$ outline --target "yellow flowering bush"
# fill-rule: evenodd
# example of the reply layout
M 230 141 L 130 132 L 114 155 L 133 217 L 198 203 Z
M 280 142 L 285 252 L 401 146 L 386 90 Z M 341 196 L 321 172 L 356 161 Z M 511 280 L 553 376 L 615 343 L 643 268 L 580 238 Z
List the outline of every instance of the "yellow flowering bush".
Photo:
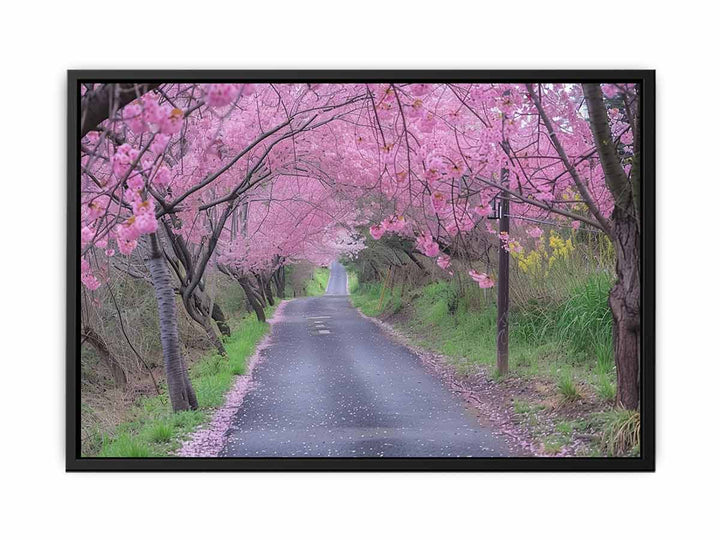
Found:
M 544 237 L 539 237 L 536 242 L 536 248 L 526 252 L 512 252 L 512 256 L 518 261 L 518 266 L 522 272 L 533 274 L 547 273 L 547 269 L 551 268 L 556 262 L 567 260 L 575 249 L 572 238 L 563 239 L 555 230 L 550 232 L 546 248 L 546 242 Z

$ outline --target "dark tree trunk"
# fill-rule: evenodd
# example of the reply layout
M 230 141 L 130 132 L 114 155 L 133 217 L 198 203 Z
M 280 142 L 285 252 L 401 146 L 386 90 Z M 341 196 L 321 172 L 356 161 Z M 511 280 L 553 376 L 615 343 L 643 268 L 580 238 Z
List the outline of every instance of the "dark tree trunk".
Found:
M 279 280 L 283 297 L 285 297 L 286 292 L 286 274 L 285 265 L 281 266 L 278 272 L 279 272 Z
M 267 299 L 265 293 L 264 287 L 260 278 L 258 274 L 253 274 L 254 280 L 254 284 L 248 279 L 248 284 L 255 294 L 255 296 L 264 308 L 268 305 Z
M 111 353 L 104 339 L 92 328 L 87 325 L 83 327 L 82 335 L 83 339 L 95 349 L 101 359 L 106 365 L 110 371 L 116 386 L 124 389 L 127 384 L 127 375 L 121 365 Z
M 185 294 L 183 294 L 183 303 L 188 313 L 192 319 L 202 326 L 205 331 L 208 338 L 222 356 L 228 356 L 223 344 L 210 322 L 209 305 L 205 306 L 203 300 L 200 296 L 200 293 L 197 289 L 190 298 L 186 299 Z
M 142 84 L 128 83 L 113 84 L 101 84 L 97 89 L 88 92 L 81 98 L 81 137 L 85 136 L 90 130 L 96 129 L 98 125 L 108 118 L 108 114 L 114 104 L 120 109 L 138 97 L 160 85 L 156 83 L 146 83 Z
M 189 379 L 180 346 L 175 299 L 175 294 L 167 262 L 160 248 L 157 236 L 153 233 L 150 237 L 150 254 L 146 262 L 152 281 L 157 301 L 160 326 L 160 333 L 169 397 L 174 412 L 197 408 L 197 401 Z
M 253 310 L 255 311 L 258 321 L 262 322 L 266 322 L 266 319 L 263 307 L 258 300 L 251 286 L 247 277 L 241 277 L 237 279 L 245 293 L 248 302 Z
M 183 378 L 187 391 L 188 401 L 192 410 L 196 410 L 198 407 L 198 403 L 196 395 L 189 378 L 189 373 L 184 359 L 182 359 L 183 367 Z
M 212 317 L 221 333 L 228 338 L 231 334 L 231 330 L 229 326 L 225 315 L 219 304 L 215 302 L 212 309 Z
M 284 291 L 285 287 L 282 277 L 283 267 L 279 267 L 278 269 L 274 271 L 271 275 L 272 282 L 275 284 L 276 290 L 276 295 L 278 299 L 285 297 Z
M 610 292 L 609 303 L 613 316 L 613 337 L 614 351 L 617 373 L 617 404 L 628 409 L 637 409 L 639 404 L 639 380 L 641 292 L 640 288 L 639 251 L 640 240 L 637 222 L 634 216 L 625 214 L 616 208 L 613 217 L 613 242 L 617 256 L 616 265 L 617 281 Z
M 274 300 L 271 285 L 271 280 L 269 277 L 266 279 L 261 277 L 261 282 L 264 288 L 265 295 L 267 299 L 270 306 L 274 306 Z
M 609 235 L 615 248 L 617 280 L 609 295 L 609 303 L 613 316 L 613 337 L 615 361 L 617 373 L 617 404 L 629 409 L 637 409 L 639 405 L 640 320 L 641 293 L 640 288 L 640 215 L 636 212 L 640 205 L 635 202 L 640 190 L 640 124 L 630 120 L 633 128 L 633 161 L 629 178 L 625 173 L 615 147 L 601 90 L 599 84 L 583 84 L 592 132 L 605 177 L 605 182 L 613 197 L 614 207 Z

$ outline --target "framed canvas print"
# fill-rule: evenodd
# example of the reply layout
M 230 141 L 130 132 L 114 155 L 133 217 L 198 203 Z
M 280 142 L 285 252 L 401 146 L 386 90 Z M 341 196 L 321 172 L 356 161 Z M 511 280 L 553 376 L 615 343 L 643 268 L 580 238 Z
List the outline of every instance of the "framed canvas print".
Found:
M 655 96 L 654 71 L 70 71 L 68 74 L 67 470 L 75 471 L 214 470 L 492 471 L 645 471 L 654 470 L 654 224 Z

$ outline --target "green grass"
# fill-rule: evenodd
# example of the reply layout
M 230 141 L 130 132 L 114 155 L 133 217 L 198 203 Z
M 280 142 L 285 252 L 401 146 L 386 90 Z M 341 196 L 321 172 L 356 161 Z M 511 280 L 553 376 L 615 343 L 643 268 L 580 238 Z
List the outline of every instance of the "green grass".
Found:
M 599 448 L 600 452 L 608 456 L 627 455 L 639 455 L 640 449 L 640 416 L 639 411 L 620 408 L 615 408 L 608 411 L 601 412 L 594 415 L 593 419 L 600 429 Z
M 166 394 L 141 398 L 131 412 L 132 420 L 117 426 L 112 434 L 98 434 L 99 441 L 97 457 L 158 457 L 170 455 L 179 448 L 184 437 L 210 418 L 213 410 L 224 403 L 224 395 L 232 386 L 235 376 L 244 373 L 247 358 L 253 354 L 258 343 L 269 328 L 269 324 L 258 322 L 253 313 L 237 321 L 235 330 L 224 343 L 229 356 L 225 358 L 215 354 L 210 354 L 194 363 L 190 368 L 190 378 L 198 398 L 199 410 L 173 413 Z M 273 314 L 270 308 L 268 316 Z
M 329 268 L 320 267 L 315 270 L 311 279 L 307 282 L 306 289 L 307 296 L 320 296 L 324 295 L 328 284 L 330 273 Z
M 514 400 L 513 405 L 514 411 L 518 414 L 526 414 L 531 412 L 531 405 L 527 401 L 523 400 Z
M 558 390 L 563 399 L 567 401 L 574 401 L 578 399 L 580 395 L 574 380 L 569 370 L 564 370 L 561 374 L 558 383 Z
M 599 272 L 574 285 L 563 300 L 553 303 L 535 301 L 522 306 L 511 306 L 510 321 L 510 374 L 531 378 L 544 377 L 555 381 L 563 398 L 571 401 L 579 397 L 576 381 L 589 381 L 602 399 L 610 401 L 614 396 L 614 375 L 611 331 L 612 319 L 606 298 L 612 281 L 607 273 Z M 496 360 L 497 317 L 493 292 L 466 287 L 461 292 L 456 281 L 442 281 L 405 291 L 404 297 L 400 298 L 400 286 L 382 291 L 382 284 L 377 282 L 360 283 L 352 272 L 349 277 L 351 300 L 365 315 L 377 317 L 395 313 L 407 305 L 405 329 L 419 338 L 419 345 L 442 353 L 462 364 L 461 369 L 478 363 L 493 368 Z
M 555 435 L 545 438 L 543 441 L 543 447 L 545 452 L 549 454 L 554 455 L 560 452 L 565 444 L 569 441 L 565 438 Z
M 615 400 L 616 394 L 616 385 L 610 374 L 601 371 L 597 376 L 596 390 L 599 396 L 605 401 L 611 402 Z

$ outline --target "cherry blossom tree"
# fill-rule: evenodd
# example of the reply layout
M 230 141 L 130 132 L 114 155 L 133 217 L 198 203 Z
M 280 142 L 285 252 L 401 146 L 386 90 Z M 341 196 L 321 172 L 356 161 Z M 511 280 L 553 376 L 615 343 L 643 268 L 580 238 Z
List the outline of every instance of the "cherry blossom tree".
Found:
M 179 347 L 173 282 L 168 260 L 180 284 L 179 289 L 186 311 L 205 328 L 222 353 L 222 344 L 213 333 L 205 313 L 198 306 L 196 292 L 230 219 L 254 190 L 302 171 L 301 161 L 308 151 L 303 136 L 353 112 L 353 104 L 361 99 L 348 86 L 327 87 L 321 92 L 308 86 L 210 84 L 204 86 L 176 84 L 159 86 L 157 94 L 137 92 L 137 97 L 82 138 L 82 254 L 81 279 L 89 290 L 97 289 L 107 275 L 108 259 L 116 255 L 115 247 L 126 257 L 141 245 L 145 252 L 146 263 L 157 298 L 168 387 L 174 411 L 198 406 Z
M 617 282 L 609 297 L 614 321 L 614 342 L 618 381 L 618 403 L 629 408 L 638 407 L 639 337 L 640 328 L 639 247 L 640 155 L 639 92 L 635 85 L 503 84 L 421 84 L 405 85 L 387 84 L 370 87 L 373 112 L 368 129 L 358 133 L 354 155 L 359 148 L 362 160 L 370 162 L 364 181 L 386 197 L 380 205 L 380 219 L 370 227 L 370 234 L 376 239 L 389 232 L 415 236 L 418 250 L 446 269 L 451 267 L 452 249 L 483 222 L 485 230 L 496 236 L 503 250 L 522 251 L 521 244 L 486 219 L 494 211 L 488 204 L 502 194 L 512 202 L 513 214 L 577 228 L 580 223 L 600 231 L 612 239 L 617 259 Z M 471 269 L 469 275 L 480 287 L 493 287 L 493 281 L 487 274 Z
M 467 248 L 468 239 L 481 236 L 506 251 L 522 251 L 522 242 L 489 220 L 499 196 L 510 200 L 514 216 L 576 228 L 582 225 L 604 233 L 612 240 L 617 258 L 617 282 L 610 295 L 618 380 L 618 403 L 631 409 L 638 406 L 639 327 L 640 135 L 638 87 L 622 84 L 231 84 L 170 84 L 152 85 L 86 85 L 82 91 L 82 281 L 90 292 L 104 284 L 112 258 L 142 252 L 156 293 L 169 392 L 175 411 L 197 406 L 177 340 L 176 289 L 187 312 L 206 332 L 221 353 L 224 349 L 211 324 L 213 304 L 203 289 L 209 267 L 236 277 L 259 319 L 264 319 L 263 304 L 273 304 L 272 282 L 280 295 L 284 265 L 301 259 L 325 263 L 341 254 L 361 250 L 360 231 L 367 228 L 375 240 L 392 234 L 411 242 L 407 255 L 422 254 L 450 273 Z M 495 286 L 490 268 L 470 268 L 468 275 L 480 288 Z M 537 238 L 543 230 L 528 229 L 527 236 Z

